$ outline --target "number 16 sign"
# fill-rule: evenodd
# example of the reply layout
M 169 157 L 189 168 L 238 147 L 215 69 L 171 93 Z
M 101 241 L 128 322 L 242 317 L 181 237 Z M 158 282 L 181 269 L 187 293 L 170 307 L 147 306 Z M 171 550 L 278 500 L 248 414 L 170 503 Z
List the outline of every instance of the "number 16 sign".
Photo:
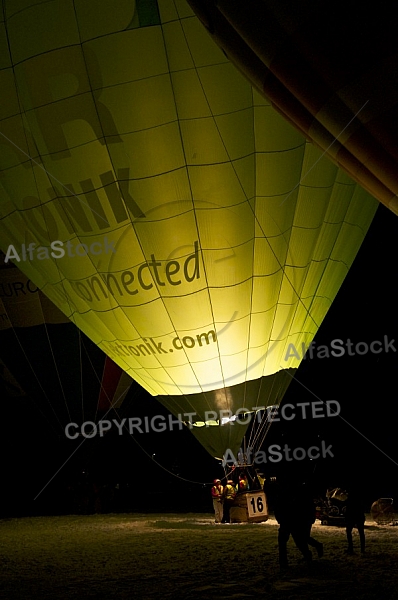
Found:
M 258 492 L 247 493 L 247 506 L 249 519 L 252 520 L 256 519 L 260 517 L 259 521 L 260 520 L 267 516 L 268 513 L 266 500 L 265 493 L 261 491 L 256 491 Z

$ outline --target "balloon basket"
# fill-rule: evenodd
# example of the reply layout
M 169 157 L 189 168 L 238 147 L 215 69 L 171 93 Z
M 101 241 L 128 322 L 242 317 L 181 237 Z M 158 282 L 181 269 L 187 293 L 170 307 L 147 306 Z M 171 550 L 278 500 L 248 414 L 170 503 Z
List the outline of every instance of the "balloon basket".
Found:
M 238 493 L 230 510 L 231 523 L 256 523 L 268 521 L 268 510 L 265 492 L 258 490 L 260 491 L 244 492 Z

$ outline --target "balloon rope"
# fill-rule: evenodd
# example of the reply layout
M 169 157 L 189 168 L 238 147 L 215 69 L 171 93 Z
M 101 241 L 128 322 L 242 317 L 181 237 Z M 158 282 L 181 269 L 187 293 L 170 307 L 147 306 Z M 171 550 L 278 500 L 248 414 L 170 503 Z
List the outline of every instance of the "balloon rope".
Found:
M 150 454 L 138 441 L 133 434 L 130 433 L 125 424 L 123 426 L 129 434 L 129 438 L 133 440 L 134 442 L 148 458 L 164 471 L 171 475 L 177 479 L 190 483 L 200 485 L 208 485 L 212 484 L 212 481 L 205 482 L 189 479 L 175 473 L 163 465 L 153 458 L 154 454 Z M 119 417 L 117 410 L 114 410 Z
M 272 424 L 275 415 L 273 410 L 270 414 L 265 411 L 260 423 L 258 427 L 252 427 L 249 438 L 249 444 L 254 450 L 258 450 L 263 444 Z M 280 378 L 279 380 L 279 387 L 277 383 L 277 377 L 275 377 L 268 395 L 268 399 L 273 397 L 277 398 L 281 398 L 284 384 Z M 257 399 L 257 406 L 260 397 L 262 382 L 259 388 Z M 276 402 L 272 402 L 271 406 L 279 404 L 280 400 Z M 274 395 L 273 392 L 275 387 L 277 387 L 276 393 Z M 285 374 L 289 370 L 284 370 Z M 268 419 L 270 415 L 271 419 Z

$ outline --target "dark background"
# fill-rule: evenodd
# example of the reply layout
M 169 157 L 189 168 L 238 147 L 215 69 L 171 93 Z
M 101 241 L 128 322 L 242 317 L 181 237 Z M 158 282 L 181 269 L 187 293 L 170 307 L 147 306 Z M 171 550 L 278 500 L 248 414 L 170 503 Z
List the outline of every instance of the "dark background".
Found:
M 333 458 L 293 464 L 295 468 L 312 477 L 315 486 L 321 494 L 329 487 L 344 485 L 353 480 L 361 486 L 367 507 L 379 497 L 395 497 L 398 491 L 398 459 L 397 436 L 398 411 L 396 378 L 398 353 L 398 334 L 397 319 L 398 295 L 395 246 L 398 235 L 398 217 L 380 205 L 367 236 L 349 273 L 315 339 L 317 349 L 335 339 L 370 343 L 375 340 L 394 339 L 396 352 L 324 358 L 304 359 L 283 401 L 289 403 L 337 400 L 341 407 L 341 415 L 333 418 L 305 419 L 295 418 L 292 422 L 282 421 L 272 425 L 263 445 L 264 450 L 274 443 L 306 448 L 321 440 L 332 445 Z M 1 516 L 118 511 L 212 511 L 208 484 L 215 478 L 224 474 L 219 462 L 210 457 L 187 429 L 118 436 L 116 430 L 102 438 L 67 440 L 62 428 L 29 397 L 12 398 L 4 387 L 1 391 L 2 429 L 1 443 L 2 471 Z M 106 417 L 168 415 L 166 409 L 134 383 L 118 415 L 110 414 Z M 267 477 L 279 475 L 293 466 L 282 462 L 277 464 L 267 463 L 258 466 Z

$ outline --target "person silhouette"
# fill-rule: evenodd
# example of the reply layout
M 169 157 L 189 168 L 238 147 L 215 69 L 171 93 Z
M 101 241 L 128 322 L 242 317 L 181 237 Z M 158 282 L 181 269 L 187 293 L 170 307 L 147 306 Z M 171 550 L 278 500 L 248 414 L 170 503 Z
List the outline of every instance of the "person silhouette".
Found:
M 291 535 L 297 547 L 308 564 L 312 561 L 312 554 L 308 546 L 309 544 L 317 546 L 319 556 L 323 555 L 323 545 L 312 538 L 310 543 L 310 533 L 312 524 L 315 519 L 315 514 L 309 504 L 306 489 L 294 480 L 284 481 L 277 484 L 277 494 L 274 514 L 276 519 L 279 524 L 278 537 L 279 563 L 282 570 L 288 568 L 287 543 Z
M 345 515 L 346 533 L 348 545 L 347 552 L 349 555 L 354 553 L 352 533 L 353 527 L 357 528 L 359 534 L 361 554 L 365 552 L 365 534 L 364 530 L 365 516 L 363 508 L 363 504 L 358 488 L 352 487 L 347 490 L 347 498 L 345 510 Z

